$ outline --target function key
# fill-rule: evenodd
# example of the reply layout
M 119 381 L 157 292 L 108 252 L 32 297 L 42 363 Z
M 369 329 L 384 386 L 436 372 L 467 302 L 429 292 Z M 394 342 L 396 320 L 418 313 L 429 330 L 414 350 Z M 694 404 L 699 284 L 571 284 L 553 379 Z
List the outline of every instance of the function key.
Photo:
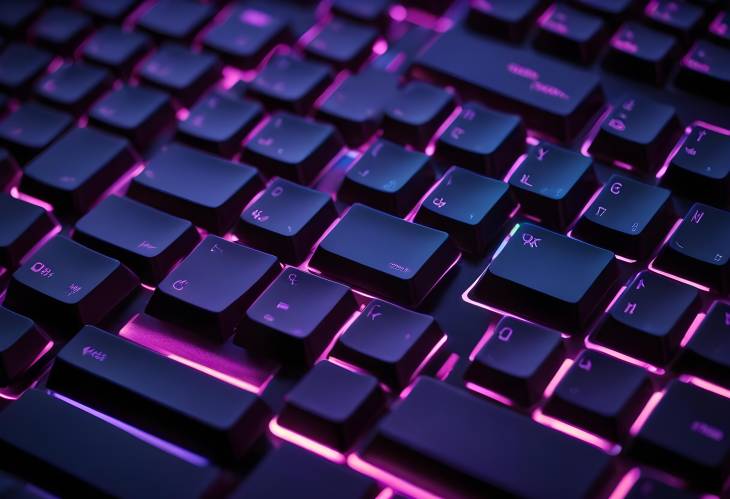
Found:
M 304 47 L 304 51 L 310 56 L 332 64 L 339 69 L 347 68 L 353 70 L 361 66 L 371 53 L 371 48 L 377 36 L 377 31 L 368 26 L 337 19 L 333 19 Z
M 730 387 L 730 304 L 718 301 L 713 304 L 706 316 L 682 353 L 680 360 L 680 365 L 683 370 L 705 377 L 726 387 Z
M 629 21 L 620 27 L 611 39 L 609 51 L 604 62 L 607 67 L 614 71 L 629 77 L 642 80 L 659 85 L 665 82 L 673 68 L 675 59 L 677 55 L 677 39 L 672 35 L 655 30 L 633 21 Z
M 11 384 L 38 360 L 44 349 L 48 348 L 49 340 L 46 335 L 39 331 L 32 320 L 0 306 L 0 330 L 2 334 L 0 341 L 0 386 L 7 386 Z
M 57 225 L 51 215 L 43 209 L 35 205 L 16 199 L 5 193 L 0 193 L 0 211 L 3 215 L 0 219 L 0 266 L 12 269 L 19 265 L 22 258 L 29 251 L 47 234 Z
M 0 89 L 22 97 L 30 93 L 32 89 L 32 82 L 41 74 L 51 61 L 52 55 L 46 51 L 20 43 L 11 43 L 0 53 Z M 0 6 L 6 5 L 6 2 L 0 2 Z
M 679 71 L 676 82 L 678 86 L 696 93 L 707 96 L 726 102 L 730 102 L 730 54 L 730 50 L 707 41 L 699 40 L 683 59 Z
M 72 117 L 65 113 L 34 102 L 27 102 L 0 122 L 0 144 L 6 147 L 20 164 L 24 165 L 28 163 L 68 128 L 72 125 Z
M 137 26 L 158 38 L 170 38 L 181 41 L 190 41 L 213 14 L 213 6 L 199 3 L 191 0 L 161 0 L 156 3 L 140 17 Z
M 115 26 L 104 26 L 94 33 L 82 49 L 83 58 L 88 62 L 100 65 L 121 76 L 125 76 L 130 73 L 135 65 L 146 52 L 149 44 L 149 38 L 142 33 L 125 31 Z
M 139 0 L 80 0 L 80 8 L 85 11 L 100 21 L 109 22 L 121 23 L 126 16 L 132 12 L 139 2 Z
M 539 9 L 543 4 L 542 0 L 471 0 L 468 21 L 469 25 L 482 33 L 515 42 L 521 41 L 525 36 L 539 13 Z
M 40 12 L 43 7 L 43 0 L 7 0 L 0 3 L 0 31 L 6 35 L 13 35 L 25 30 L 31 22 L 34 17 Z
M 705 17 L 705 13 L 702 8 L 689 2 L 682 0 L 651 0 L 646 6 L 644 10 L 645 16 L 651 24 L 659 28 L 677 35 L 685 41 L 689 41 L 696 33 L 699 29 Z
M 555 4 L 540 17 L 538 34 L 535 40 L 535 45 L 538 49 L 555 54 L 571 61 L 586 64 L 592 63 L 602 48 L 605 36 L 603 21 L 599 18 L 566 5 Z
M 109 73 L 103 69 L 81 63 L 75 63 L 62 66 L 56 71 L 44 77 L 35 84 L 34 90 L 36 95 L 42 100 L 51 105 L 55 105 L 77 116 L 86 112 L 91 104 L 95 100 L 110 87 L 111 81 Z
M 32 35 L 35 40 L 46 48 L 55 52 L 59 52 L 65 55 L 71 55 L 79 44 L 92 28 L 91 18 L 83 13 L 62 7 L 51 7 L 45 11 L 32 27 Z

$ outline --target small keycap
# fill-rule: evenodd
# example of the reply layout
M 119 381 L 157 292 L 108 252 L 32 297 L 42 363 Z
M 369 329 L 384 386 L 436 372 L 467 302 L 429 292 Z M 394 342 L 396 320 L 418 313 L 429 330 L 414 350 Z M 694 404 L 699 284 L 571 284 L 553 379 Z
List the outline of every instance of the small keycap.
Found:
M 387 20 L 387 12 L 390 0 L 371 0 L 367 2 L 362 2 L 359 0 L 333 0 L 331 8 L 334 13 L 340 16 L 352 19 L 356 21 L 373 24 L 373 23 L 382 24 Z
M 424 376 L 419 380 L 409 395 L 381 420 L 374 438 L 363 448 L 363 459 L 399 476 L 428 485 L 428 491 L 441 496 L 482 496 L 486 494 L 522 497 L 545 497 L 578 498 L 593 496 L 610 469 L 611 457 L 593 446 L 541 425 L 520 414 L 479 399 L 461 389 Z M 536 457 L 546 453 L 561 459 L 542 459 L 539 466 L 533 466 Z M 529 480 L 524 474 L 530 469 Z
M 213 6 L 204 4 L 189 0 L 161 0 L 155 4 L 140 17 L 137 26 L 159 38 L 170 38 L 182 41 L 191 40 L 213 14 Z
M 730 49 L 718 45 L 704 40 L 699 40 L 683 59 L 676 81 L 677 85 L 700 95 L 708 96 L 726 102 L 730 102 L 730 53 Z
M 730 443 L 726 437 L 730 432 L 730 400 L 688 384 L 672 381 L 667 389 L 666 393 L 652 413 L 634 440 L 632 451 L 638 457 L 684 477 L 703 488 L 719 492 L 723 477 L 727 477 L 727 472 L 730 461 Z
M 702 8 L 689 2 L 672 0 L 651 0 L 646 6 L 644 12 L 647 19 L 650 23 L 658 28 L 677 35 L 686 41 L 691 39 L 699 29 L 705 15 Z
M 697 282 L 726 291 L 730 291 L 730 212 L 714 208 L 697 202 L 690 209 L 679 226 L 655 261 L 655 267 Z
M 578 333 L 582 331 L 604 302 L 617 276 L 613 253 L 567 237 L 532 224 L 520 224 L 500 253 L 494 258 L 472 293 L 474 299 L 558 329 Z
M 168 95 L 160 91 L 144 87 L 135 87 L 126 85 L 109 93 L 94 105 L 89 114 L 91 124 L 126 137 L 137 146 L 143 149 L 147 147 L 163 128 L 173 117 Z
M 75 332 L 84 324 L 97 324 L 138 286 L 139 280 L 117 260 L 105 256 L 64 237 L 57 236 L 43 246 L 19 269 L 12 276 L 4 304 L 5 306 L 31 318 L 43 326 L 50 325 L 54 328 L 62 328 Z
M 9 194 L 0 193 L 0 211 L 3 215 L 0 219 L 0 266 L 13 269 L 19 264 L 22 257 L 54 227 L 55 223 L 50 214 L 38 206 L 13 198 Z
M 350 289 L 341 284 L 287 267 L 249 308 L 235 338 L 235 342 L 253 352 L 304 365 L 313 365 L 322 352 L 346 320 L 353 314 L 357 307 L 355 300 Z
M 266 404 L 256 396 L 129 341 L 92 326 L 87 326 L 77 333 L 57 355 L 48 383 L 50 389 L 84 404 L 95 408 L 188 449 L 222 459 L 241 457 L 262 434 L 270 417 L 270 411 Z
M 285 404 L 278 418 L 278 422 L 285 427 L 310 438 L 329 447 L 343 451 L 349 449 L 357 438 L 362 435 L 384 405 L 384 395 L 375 377 L 350 371 L 329 362 L 324 361 L 319 363 L 303 377 L 301 381 L 285 396 Z M 333 397 L 332 393 L 337 393 L 338 397 Z
M 559 383 L 544 409 L 545 413 L 557 418 L 567 421 L 614 440 L 624 437 L 651 394 L 651 385 L 646 370 L 594 351 L 585 350 L 575 361 Z
M 22 96 L 29 94 L 32 89 L 31 82 L 39 76 L 48 65 L 52 58 L 51 54 L 43 50 L 20 43 L 11 43 L 0 53 L 0 88 L 8 92 Z M 7 2 L 0 2 L 0 6 L 5 5 Z
M 433 317 L 419 313 L 376 299 L 369 303 L 358 318 L 352 323 L 338 341 L 332 352 L 333 357 L 359 367 L 378 377 L 380 381 L 397 390 L 405 388 L 412 380 L 426 358 L 444 336 L 440 327 Z
M 537 16 L 542 2 L 538 0 L 471 0 L 468 22 L 471 27 L 485 34 L 515 42 L 523 39 Z
M 336 130 L 330 125 L 317 122 L 286 113 L 275 113 L 270 120 L 246 145 L 241 158 L 256 166 L 268 177 L 277 176 L 304 184 L 311 183 L 332 158 L 338 153 L 342 146 L 341 140 Z
M 730 387 L 730 333 L 730 304 L 721 302 L 715 302 L 710 309 L 697 330 L 683 351 L 680 360 L 680 364 L 683 370 L 705 377 L 726 387 Z
M 263 114 L 263 110 L 260 104 L 254 101 L 240 99 L 221 93 L 214 93 L 204 98 L 191 108 L 189 116 L 183 121 L 178 124 L 177 137 L 191 145 L 230 158 L 240 151 L 242 141 L 260 120 Z
M 21 181 L 21 190 L 35 197 L 48 201 L 59 211 L 68 213 L 83 214 L 112 186 L 114 182 L 134 165 L 135 159 L 128 142 L 124 139 L 92 128 L 74 128 L 65 134 L 27 165 Z
M 195 498 L 214 492 L 219 472 L 212 467 L 193 464 L 148 443 L 134 435 L 40 390 L 31 390 L 0 414 L 0 446 L 3 450 L 0 459 L 3 468 L 15 473 L 60 496 L 76 496 L 143 497 L 154 491 L 154 495 L 181 498 Z
M 57 106 L 78 116 L 87 110 L 91 103 L 99 97 L 108 87 L 110 83 L 109 74 L 103 69 L 81 63 L 64 65 L 57 70 L 38 81 L 35 86 L 35 93 L 42 100 L 49 104 Z
M 101 21 L 106 22 L 121 22 L 138 4 L 140 0 L 80 0 L 80 7 L 89 14 Z
M 331 198 L 328 194 L 293 183 L 283 179 L 274 179 L 268 186 L 264 193 L 242 213 L 235 231 L 241 240 L 264 251 L 277 255 L 285 262 L 297 265 L 303 261 L 312 250 L 314 245 L 338 215 Z
M 276 257 L 214 236 L 207 236 L 190 255 L 183 260 L 157 287 L 148 305 L 146 312 L 161 319 L 179 324 L 188 329 L 218 340 L 227 339 L 236 329 L 245 311 L 253 301 L 273 279 L 280 270 Z
M 188 147 L 173 143 L 159 152 L 150 160 L 146 169 L 131 182 L 128 192 L 128 196 L 158 209 L 179 217 L 188 219 L 196 225 L 220 236 L 233 226 L 246 203 L 261 189 L 262 183 L 256 170 L 250 166 L 234 163 Z
M 506 183 L 477 174 L 459 167 L 454 167 L 444 175 L 436 188 L 420 206 L 415 219 L 417 223 L 429 226 L 449 233 L 461 250 L 479 255 L 483 254 L 500 233 L 503 226 L 517 205 L 508 193 L 509 188 Z
M 573 235 L 578 238 L 610 250 L 622 256 L 635 259 L 642 259 L 648 256 L 658 245 L 676 219 L 671 204 L 670 191 L 643 183 L 624 176 L 612 175 L 605 184 L 600 193 L 577 222 L 573 230 Z
M 182 258 L 189 254 L 200 238 L 195 228 L 190 222 L 147 206 L 130 199 L 116 196 L 111 196 L 105 199 L 76 223 L 73 238 L 83 244 L 119 259 L 129 266 L 144 282 L 155 284 L 162 280 L 173 266 Z
M 310 56 L 332 64 L 339 69 L 349 68 L 353 70 L 359 67 L 371 53 L 371 48 L 377 36 L 377 31 L 368 26 L 339 19 L 332 19 L 304 48 L 305 52 Z
M 626 76 L 660 85 L 666 81 L 672 69 L 677 50 L 677 39 L 672 35 L 660 32 L 633 21 L 628 21 L 612 36 L 609 51 L 604 62 L 607 67 Z
M 435 176 L 428 156 L 419 152 L 407 150 L 400 146 L 388 141 L 380 139 L 372 145 L 348 171 L 345 176 L 337 195 L 338 200 L 351 204 L 359 202 L 392 214 L 402 217 L 408 213 L 433 183 Z
M 590 14 L 585 13 L 566 5 L 557 4 L 540 17 L 538 34 L 535 40 L 535 46 L 539 49 L 559 56 L 571 61 L 586 64 L 592 63 L 602 48 L 605 37 L 604 24 L 600 18 Z
M 83 48 L 83 58 L 87 61 L 104 67 L 120 75 L 125 76 L 129 74 L 134 66 L 145 53 L 148 47 L 149 41 L 148 37 L 142 33 L 125 31 L 115 26 L 104 26 L 93 34 Z
M 27 102 L 0 122 L 0 144 L 7 148 L 21 165 L 25 165 L 72 125 L 72 117 L 65 113 L 34 102 Z
M 0 386 L 6 386 L 10 384 L 33 364 L 48 344 L 49 340 L 43 333 L 38 330 L 32 320 L 16 313 L 6 308 L 0 307 L 0 349 Z
M 598 184 L 596 180 L 591 159 L 575 152 L 542 142 L 529 150 L 526 158 L 514 172 L 509 182 L 513 194 L 519 203 L 523 212 L 539 218 L 544 225 L 562 230 L 572 222 L 594 192 Z
M 66 55 L 70 55 L 90 30 L 92 26 L 91 18 L 83 13 L 63 7 L 51 7 L 44 12 L 32 28 L 32 35 L 35 40 L 46 48 L 55 52 L 60 52 Z
M 9 0 L 0 3 L 0 29 L 4 34 L 9 35 L 23 31 L 29 24 L 34 17 L 39 13 L 43 6 L 42 0 Z
M 673 358 L 677 351 L 681 339 L 699 310 L 699 298 L 697 289 L 647 271 L 638 274 L 608 311 L 602 323 L 595 332 L 593 336 L 594 341 L 655 364 L 665 364 Z
M 521 405 L 528 406 L 540 399 L 545 388 L 563 361 L 565 352 L 559 332 L 509 317 L 505 317 L 496 325 L 494 334 L 479 351 L 465 374 L 465 379 L 469 381 L 504 395 Z
M 414 224 L 359 204 L 355 204 L 318 246 L 311 260 L 311 266 L 336 279 L 345 282 L 354 287 L 406 305 L 415 305 L 421 302 L 451 266 L 459 253 L 445 232 Z
M 6 149 L 0 147 L 0 191 L 4 191 L 19 175 L 19 168 Z

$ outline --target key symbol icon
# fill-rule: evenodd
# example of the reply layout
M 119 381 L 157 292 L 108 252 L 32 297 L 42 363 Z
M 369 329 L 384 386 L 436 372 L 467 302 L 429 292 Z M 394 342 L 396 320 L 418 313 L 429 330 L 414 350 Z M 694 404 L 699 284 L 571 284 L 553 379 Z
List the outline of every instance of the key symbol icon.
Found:
M 541 238 L 537 238 L 531 234 L 525 232 L 522 236 L 523 244 L 524 246 L 528 246 L 532 248 L 537 248 L 538 244 L 541 240 Z

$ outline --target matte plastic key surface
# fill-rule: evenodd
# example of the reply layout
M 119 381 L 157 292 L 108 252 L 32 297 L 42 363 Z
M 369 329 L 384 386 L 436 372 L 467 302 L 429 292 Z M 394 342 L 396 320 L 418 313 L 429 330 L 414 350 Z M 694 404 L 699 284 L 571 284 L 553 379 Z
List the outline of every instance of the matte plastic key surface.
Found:
M 114 22 L 121 22 L 137 5 L 140 0 L 81 0 L 80 5 L 82 9 L 96 18 L 103 21 Z
M 677 85 L 698 94 L 712 97 L 726 103 L 730 102 L 730 49 L 709 41 L 699 40 L 684 57 L 676 81 Z
M 730 304 L 718 301 L 714 303 L 683 351 L 680 360 L 681 369 L 700 376 L 726 387 L 730 387 L 730 333 Z
M 15 92 L 22 96 L 30 93 L 32 89 L 29 84 L 38 77 L 50 62 L 52 58 L 51 54 L 44 50 L 20 43 L 10 43 L 0 54 L 0 88 L 6 91 Z M 8 3 L 3 1 L 0 5 L 5 5 Z
M 515 42 L 521 41 L 526 35 L 532 23 L 539 13 L 539 8 L 545 3 L 540 0 L 471 0 L 468 22 L 471 27 L 485 34 Z
M 605 61 L 607 67 L 626 76 L 660 85 L 666 81 L 672 69 L 677 50 L 677 39 L 670 34 L 660 32 L 634 21 L 628 21 L 611 37 L 610 48 Z
M 44 12 L 31 28 L 32 35 L 37 42 L 50 50 L 66 55 L 70 55 L 82 40 L 92 27 L 91 18 L 83 13 L 63 7 L 51 7 Z
M 55 227 L 55 222 L 51 215 L 43 209 L 35 205 L 16 199 L 5 193 L 0 193 L 0 235 L 0 267 L 13 268 L 19 264 L 23 256 L 51 230 Z
M 19 32 L 25 28 L 40 11 L 43 5 L 42 0 L 17 0 L 13 1 L 0 2 L 0 30 L 7 35 Z
M 672 0 L 651 0 L 644 9 L 644 13 L 647 20 L 652 24 L 660 29 L 673 33 L 677 35 L 686 41 L 691 40 L 694 35 L 699 29 L 705 16 L 704 10 L 699 6 L 689 2 L 679 2 Z
M 68 128 L 72 125 L 72 117 L 65 113 L 34 102 L 27 102 L 0 122 L 0 144 L 6 147 L 21 165 L 25 165 L 47 147 Z
M 37 328 L 32 320 L 3 307 L 0 307 L 0 386 L 6 386 L 12 382 L 35 362 L 49 343 L 49 339 Z
M 169 38 L 181 41 L 191 40 L 202 26 L 213 14 L 213 6 L 202 4 L 189 0 L 162 0 L 152 5 L 138 20 L 137 27 L 150 33 L 154 36 L 162 39 Z
M 535 40 L 535 46 L 539 49 L 556 55 L 572 62 L 576 62 L 587 65 L 593 62 L 602 48 L 605 37 L 605 27 L 603 21 L 598 17 L 581 11 L 567 5 L 557 4 L 540 17 L 538 34 Z
M 130 72 L 135 64 L 147 50 L 149 43 L 149 37 L 142 33 L 125 31 L 115 26 L 105 26 L 96 31 L 84 45 L 82 55 L 86 61 L 103 66 L 118 74 L 125 75 Z
M 56 71 L 46 76 L 37 82 L 35 86 L 35 94 L 47 103 L 68 111 L 77 116 L 86 111 L 92 102 L 100 96 L 108 87 L 110 83 L 109 73 L 104 69 L 81 63 L 63 65 Z
M 304 48 L 305 52 L 311 57 L 323 60 L 339 68 L 357 69 L 371 53 L 371 47 L 377 35 L 377 31 L 371 27 L 336 18 L 326 24 L 323 28 Z

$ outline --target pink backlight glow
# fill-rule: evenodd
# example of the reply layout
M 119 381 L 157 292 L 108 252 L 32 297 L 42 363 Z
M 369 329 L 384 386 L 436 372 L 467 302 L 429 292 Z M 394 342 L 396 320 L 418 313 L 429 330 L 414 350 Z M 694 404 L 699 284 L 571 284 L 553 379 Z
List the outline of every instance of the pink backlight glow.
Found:
M 538 408 L 533 411 L 532 416 L 533 420 L 537 422 L 585 442 L 598 448 L 611 455 L 618 455 L 621 451 L 621 446 L 582 429 L 546 415 Z
M 665 394 L 667 390 L 662 390 L 657 392 L 656 392 L 650 397 L 645 406 L 639 414 L 629 430 L 629 434 L 633 437 L 637 435 Z
M 322 352 L 318 357 L 317 362 L 324 360 L 327 358 L 339 339 L 350 327 L 357 319 L 361 315 L 361 311 L 357 310 L 350 316 L 346 322 L 342 325 Z
M 596 121 L 593 126 L 588 133 L 585 140 L 582 144 L 580 150 L 581 154 L 587 157 L 591 157 L 589 150 L 593 142 L 597 136 L 603 123 L 608 116 L 612 113 L 614 109 L 614 105 L 608 105 Z
M 438 499 L 438 496 L 429 492 L 425 489 L 393 474 L 366 461 L 356 454 L 352 453 L 347 458 L 347 463 L 350 468 L 377 481 L 385 484 L 402 493 L 415 499 Z
M 628 471 L 619 482 L 611 494 L 608 499 L 624 499 L 638 481 L 641 475 L 640 469 L 637 467 Z
M 440 380 L 444 381 L 449 375 L 453 370 L 459 360 L 459 355 L 455 353 L 451 353 L 446 360 L 439 370 L 435 373 L 435 377 Z
M 18 187 L 12 187 L 10 190 L 10 195 L 15 198 L 37 206 L 49 212 L 53 212 L 53 206 L 50 204 L 37 198 L 30 196 L 19 191 Z
M 379 38 L 374 44 L 372 48 L 372 52 L 377 55 L 382 55 L 386 53 L 388 49 L 388 44 L 386 40 L 382 38 Z
M 655 265 L 656 257 L 654 257 L 648 265 L 648 269 L 660 275 L 694 287 L 702 291 L 709 292 L 710 288 L 699 283 L 683 278 L 662 270 L 656 268 Z M 660 250 L 666 245 L 684 220 L 680 217 L 674 224 L 660 246 Z
M 313 440 L 299 433 L 293 431 L 283 426 L 278 423 L 278 417 L 274 417 L 269 424 L 269 429 L 272 434 L 281 439 L 303 448 L 320 456 L 330 461 L 340 464 L 346 463 L 346 459 L 345 455 L 338 451 Z
M 493 335 L 496 328 L 497 322 L 491 322 L 487 329 L 483 335 L 477 343 L 467 358 L 472 362 L 474 361 L 477 355 L 486 344 Z
M 656 366 L 636 358 L 627 355 L 623 353 L 608 347 L 595 343 L 586 336 L 584 343 L 587 348 L 591 350 L 597 351 L 642 368 L 652 373 L 660 376 L 666 373 L 665 369 Z
M 392 20 L 397 23 L 405 21 L 430 30 L 442 33 L 449 30 L 454 24 L 453 20 L 446 17 L 438 17 L 416 8 L 407 8 L 401 5 L 392 5 L 389 10 L 389 15 Z
M 699 313 L 695 318 L 689 327 L 687 331 L 680 342 L 680 346 L 683 348 L 687 345 L 696 332 L 699 327 L 706 316 L 706 313 Z
M 471 382 L 466 382 L 465 384 L 466 388 L 470 390 L 483 396 L 498 402 L 509 407 L 513 407 L 516 405 L 514 401 L 507 397 L 496 392 L 481 386 L 475 383 Z
M 394 491 L 390 488 L 385 488 L 374 498 L 377 499 L 391 499 L 394 495 Z
M 22 257 L 20 261 L 21 264 L 25 264 L 29 258 L 49 241 L 61 232 L 62 228 L 61 225 L 57 224 L 44 236 Z
M 552 396 L 559 383 L 561 382 L 574 362 L 572 359 L 565 359 L 556 373 L 550 382 L 549 382 L 544 391 L 543 396 L 546 399 Z
M 458 118 L 462 111 L 462 106 L 456 106 L 449 116 L 447 118 L 438 128 L 428 143 L 425 149 L 425 153 L 429 156 L 433 156 L 435 152 L 436 146 L 437 141 L 441 136 L 451 125 L 454 121 Z
M 691 384 L 720 396 L 730 399 L 730 389 L 725 388 L 713 383 L 693 375 L 685 375 L 679 375 L 679 380 L 683 382 Z

